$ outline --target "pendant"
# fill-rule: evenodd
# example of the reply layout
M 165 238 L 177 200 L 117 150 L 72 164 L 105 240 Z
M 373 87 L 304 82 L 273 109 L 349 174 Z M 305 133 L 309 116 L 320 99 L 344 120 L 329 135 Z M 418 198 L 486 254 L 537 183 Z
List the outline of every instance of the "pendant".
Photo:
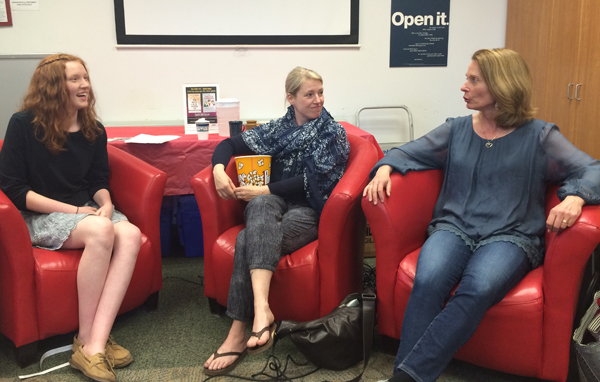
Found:
M 489 141 L 485 144 L 486 148 L 490 149 L 488 148 L 490 148 L 494 145 L 493 144 L 491 141 Z

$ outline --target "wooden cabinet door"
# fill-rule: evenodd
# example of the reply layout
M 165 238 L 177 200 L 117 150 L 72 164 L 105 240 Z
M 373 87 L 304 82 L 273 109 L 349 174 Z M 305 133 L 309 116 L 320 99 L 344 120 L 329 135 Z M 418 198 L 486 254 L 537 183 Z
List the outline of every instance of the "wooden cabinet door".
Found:
M 574 95 L 578 77 L 580 28 L 581 20 L 582 0 L 554 0 L 552 19 L 549 24 L 551 33 L 548 60 L 548 84 L 544 114 L 537 117 L 546 121 L 555 123 L 570 141 L 574 143 L 575 133 L 574 123 L 575 117 L 574 110 L 575 106 Z
M 576 117 L 574 125 L 576 130 L 574 144 L 581 149 L 596 159 L 600 159 L 600 26 L 596 17 L 600 14 L 600 0 L 584 0 L 581 28 L 582 32 L 580 44 L 578 84 L 581 84 L 578 93 L 579 101 L 574 100 Z
M 534 83 L 534 95 L 533 104 L 538 110 L 536 118 L 557 124 L 564 135 L 572 141 L 574 137 L 573 122 L 574 116 L 573 112 L 574 102 L 567 97 L 568 86 L 572 82 L 570 97 L 573 98 L 576 83 L 578 62 L 582 0 L 508 0 L 506 42 L 506 47 L 519 52 L 527 62 L 530 68 Z
M 550 22 L 553 12 L 553 0 L 508 0 L 507 8 L 506 47 L 516 51 L 525 59 L 532 73 L 534 89 L 533 93 L 533 104 L 538 110 L 536 117 L 541 119 L 546 112 L 546 96 L 548 89 L 548 65 L 550 54 L 549 50 L 552 26 Z

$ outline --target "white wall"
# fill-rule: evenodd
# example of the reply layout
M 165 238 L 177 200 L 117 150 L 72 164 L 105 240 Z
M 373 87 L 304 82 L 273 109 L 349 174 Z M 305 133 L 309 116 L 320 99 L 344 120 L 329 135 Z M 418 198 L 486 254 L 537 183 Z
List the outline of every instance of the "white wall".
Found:
M 479 48 L 504 47 L 507 0 L 451 0 L 448 67 L 435 68 L 389 68 L 390 0 L 363 0 L 360 7 L 360 48 L 249 48 L 245 50 L 230 48 L 116 48 L 114 10 L 113 1 L 39 0 L 39 11 L 13 11 L 13 27 L 0 27 L 0 54 L 16 54 L 65 52 L 81 56 L 87 63 L 96 95 L 99 114 L 106 125 L 178 123 L 183 124 L 182 83 L 218 83 L 221 87 L 221 97 L 232 97 L 241 100 L 241 119 L 267 119 L 281 116 L 284 111 L 284 79 L 294 66 L 304 66 L 315 70 L 323 76 L 326 96 L 325 106 L 337 120 L 354 121 L 357 110 L 363 106 L 401 104 L 408 105 L 413 112 L 416 138 L 421 136 L 443 122 L 446 117 L 471 114 L 464 106 L 460 89 L 472 53 Z

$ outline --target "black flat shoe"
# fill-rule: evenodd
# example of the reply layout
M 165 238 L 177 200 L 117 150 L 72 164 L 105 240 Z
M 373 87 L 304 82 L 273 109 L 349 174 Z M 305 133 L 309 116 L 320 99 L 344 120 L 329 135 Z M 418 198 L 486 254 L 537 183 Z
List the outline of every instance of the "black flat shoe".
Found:
M 217 376 L 224 375 L 234 370 L 236 366 L 240 363 L 247 354 L 249 349 L 246 349 L 242 352 L 233 352 L 219 353 L 216 351 L 212 354 L 214 355 L 213 360 L 221 357 L 228 356 L 239 356 L 233 363 L 226 367 L 221 369 L 211 370 L 205 367 L 204 368 L 204 374 L 210 376 Z

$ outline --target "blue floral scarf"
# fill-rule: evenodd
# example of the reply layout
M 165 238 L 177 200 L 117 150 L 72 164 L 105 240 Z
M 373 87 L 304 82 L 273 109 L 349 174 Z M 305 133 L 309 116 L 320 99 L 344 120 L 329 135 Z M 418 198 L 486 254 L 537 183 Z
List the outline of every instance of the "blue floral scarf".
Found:
M 283 180 L 303 174 L 305 197 L 310 206 L 320 213 L 331 192 L 343 175 L 350 148 L 344 128 L 323 108 L 320 116 L 297 127 L 295 121 L 295 112 L 293 106 L 289 106 L 285 116 L 249 130 L 242 135 L 245 142 L 254 153 L 265 155 L 271 155 L 273 161 L 283 163 Z

